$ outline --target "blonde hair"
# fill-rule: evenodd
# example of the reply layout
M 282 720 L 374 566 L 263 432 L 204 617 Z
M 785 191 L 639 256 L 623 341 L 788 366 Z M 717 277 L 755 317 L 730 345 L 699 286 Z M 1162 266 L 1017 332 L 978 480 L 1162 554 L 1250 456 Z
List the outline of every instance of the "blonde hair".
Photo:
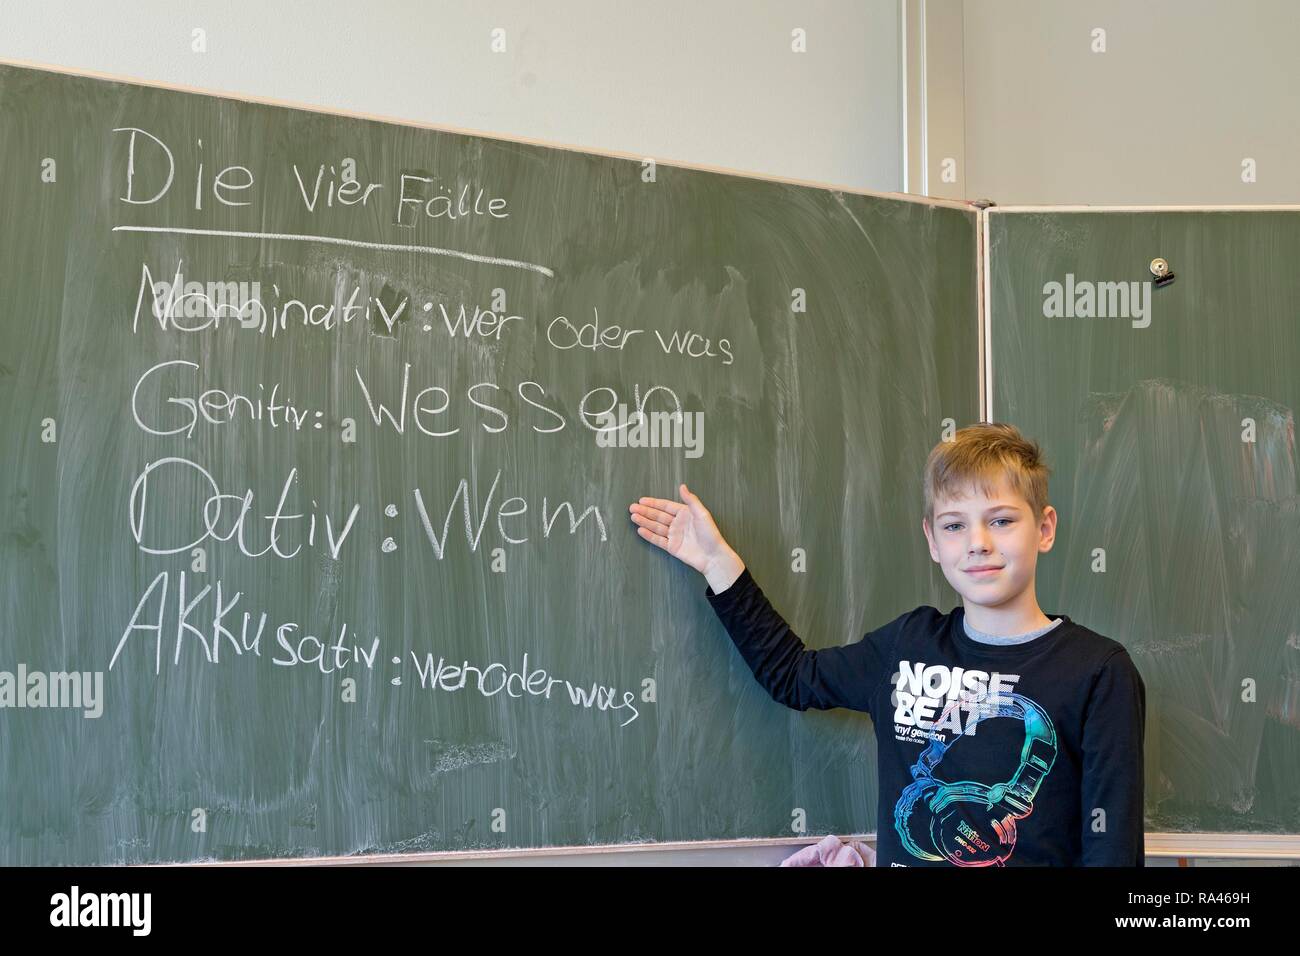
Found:
M 939 442 L 929 454 L 923 474 L 925 521 L 932 525 L 934 505 L 939 499 L 964 496 L 972 483 L 987 496 L 993 495 L 999 479 L 1005 478 L 1012 489 L 1027 501 L 1032 510 L 1035 521 L 1041 521 L 1047 503 L 1049 467 L 1044 462 L 1041 448 L 1011 424 L 982 422 L 958 430 L 953 440 Z

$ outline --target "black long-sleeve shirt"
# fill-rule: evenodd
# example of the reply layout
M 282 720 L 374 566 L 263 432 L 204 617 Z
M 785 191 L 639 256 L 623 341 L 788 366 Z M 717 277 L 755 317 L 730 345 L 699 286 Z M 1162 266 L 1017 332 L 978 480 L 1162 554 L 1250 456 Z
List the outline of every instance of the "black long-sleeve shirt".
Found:
M 930 606 L 917 607 L 849 645 L 807 650 L 746 570 L 720 596 L 706 587 L 707 598 L 758 681 L 776 701 L 798 710 L 844 707 L 870 714 L 875 725 L 879 770 L 877 866 L 946 866 L 1029 865 L 1144 866 L 1143 790 L 1145 685 L 1125 647 L 1056 613 L 1062 622 L 1024 645 L 988 645 L 972 640 L 964 630 L 962 606 L 946 614 Z

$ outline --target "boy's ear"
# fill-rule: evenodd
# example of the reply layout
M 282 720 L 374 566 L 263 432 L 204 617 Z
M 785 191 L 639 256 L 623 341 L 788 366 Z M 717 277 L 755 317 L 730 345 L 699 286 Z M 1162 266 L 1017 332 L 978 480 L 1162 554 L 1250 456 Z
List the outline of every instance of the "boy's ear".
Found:
M 923 518 L 922 521 L 923 532 L 926 538 L 930 553 L 932 558 L 935 562 L 939 562 L 940 560 L 932 535 L 932 532 L 927 518 Z
M 1057 512 L 1048 504 L 1044 509 L 1043 519 L 1040 523 L 1040 542 L 1038 550 L 1042 553 L 1050 551 L 1054 543 L 1058 517 Z

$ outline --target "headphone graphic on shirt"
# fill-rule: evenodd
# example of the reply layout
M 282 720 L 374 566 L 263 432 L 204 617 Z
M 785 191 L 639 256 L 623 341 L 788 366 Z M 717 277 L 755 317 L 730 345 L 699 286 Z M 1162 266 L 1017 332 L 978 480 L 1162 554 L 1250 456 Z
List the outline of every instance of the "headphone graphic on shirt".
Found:
M 1055 728 L 1045 711 L 1031 700 L 1013 692 L 981 697 L 965 729 L 948 743 L 933 738 L 911 770 L 914 781 L 903 792 L 894 810 L 894 826 L 907 850 L 914 856 L 931 861 L 946 860 L 956 866 L 1002 866 L 1015 849 L 1016 821 L 1033 813 L 1033 799 L 1057 757 Z M 979 721 L 995 717 L 1017 717 L 1025 723 L 1025 738 L 1019 766 L 1009 781 L 992 785 L 971 781 L 945 782 L 934 777 L 932 773 L 956 738 L 972 732 Z M 972 705 L 971 699 L 951 701 L 935 725 L 941 725 L 954 708 Z

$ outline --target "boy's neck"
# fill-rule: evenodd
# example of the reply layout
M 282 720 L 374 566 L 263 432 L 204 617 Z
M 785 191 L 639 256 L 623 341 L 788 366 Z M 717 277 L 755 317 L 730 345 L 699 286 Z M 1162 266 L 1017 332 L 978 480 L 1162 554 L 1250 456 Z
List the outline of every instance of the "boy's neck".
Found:
M 1029 587 L 1017 597 L 997 606 L 985 606 L 963 600 L 965 618 L 973 629 L 987 634 L 999 636 L 1015 636 L 1040 629 L 1052 623 L 1039 607 L 1033 588 Z

